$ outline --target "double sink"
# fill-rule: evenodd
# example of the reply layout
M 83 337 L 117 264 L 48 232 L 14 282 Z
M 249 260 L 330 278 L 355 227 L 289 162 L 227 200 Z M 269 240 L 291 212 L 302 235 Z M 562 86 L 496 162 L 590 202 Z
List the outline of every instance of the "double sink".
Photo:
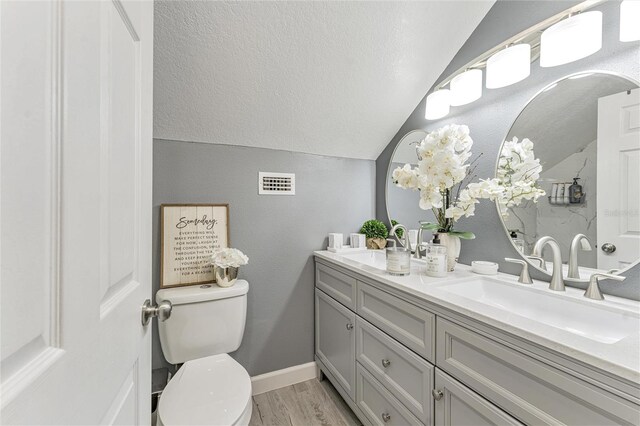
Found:
M 602 344 L 614 344 L 632 335 L 638 335 L 640 328 L 640 314 L 637 302 L 612 297 L 602 301 L 593 301 L 582 297 L 583 290 L 568 288 L 566 292 L 555 292 L 547 289 L 547 283 L 536 282 L 532 285 L 519 284 L 516 277 L 504 274 L 493 276 L 484 276 L 471 273 L 459 274 L 453 273 L 443 280 L 422 276 L 423 262 L 412 258 L 411 274 L 420 276 L 422 285 L 432 293 L 453 296 L 467 300 L 469 304 L 482 306 L 504 314 L 505 318 L 514 318 L 519 317 L 561 330 Z M 384 251 L 368 250 L 368 251 L 340 255 L 347 263 L 352 263 L 369 272 L 385 275 L 386 263 Z

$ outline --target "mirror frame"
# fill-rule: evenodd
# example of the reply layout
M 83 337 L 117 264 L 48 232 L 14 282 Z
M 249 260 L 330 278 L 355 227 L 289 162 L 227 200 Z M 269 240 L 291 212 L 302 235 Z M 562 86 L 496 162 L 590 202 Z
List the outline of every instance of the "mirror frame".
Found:
M 495 162 L 494 177 L 497 176 L 499 161 L 502 151 L 503 146 L 511 130 L 524 111 L 537 97 L 551 86 L 569 78 L 578 75 L 590 73 L 605 74 L 622 78 L 640 87 L 640 83 L 630 76 L 617 72 L 601 70 L 584 70 L 568 74 L 547 84 L 533 95 L 522 107 L 516 117 L 512 122 L 500 145 Z M 551 277 L 551 273 L 544 270 L 533 262 L 529 261 L 525 255 L 517 249 L 513 241 L 509 236 L 508 228 L 503 219 L 500 209 L 499 203 L 495 202 L 496 212 L 511 246 L 514 250 L 528 265 L 549 278 Z M 588 283 L 589 279 L 579 279 L 566 277 L 562 276 L 564 281 L 570 283 Z M 624 273 L 640 263 L 640 258 L 625 268 L 615 272 L 616 275 Z
M 389 198 L 388 189 L 389 181 L 391 176 L 393 161 L 396 152 L 401 144 L 409 135 L 417 132 L 424 133 L 423 140 L 427 136 L 429 132 L 424 129 L 414 129 L 404 134 L 400 139 L 395 146 L 390 158 L 389 163 L 387 169 L 385 183 L 385 208 L 389 222 L 392 218 L 389 211 Z M 419 208 L 419 207 L 416 203 L 416 207 Z

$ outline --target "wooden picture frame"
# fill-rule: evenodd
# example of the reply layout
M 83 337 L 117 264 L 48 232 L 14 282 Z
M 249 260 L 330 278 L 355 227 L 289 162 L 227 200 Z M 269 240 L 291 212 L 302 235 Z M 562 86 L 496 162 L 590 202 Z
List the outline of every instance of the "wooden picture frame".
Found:
M 166 288 L 211 283 L 215 282 L 213 268 L 206 261 L 215 248 L 225 248 L 230 246 L 229 229 L 229 204 L 162 204 L 160 208 L 161 244 L 160 288 Z

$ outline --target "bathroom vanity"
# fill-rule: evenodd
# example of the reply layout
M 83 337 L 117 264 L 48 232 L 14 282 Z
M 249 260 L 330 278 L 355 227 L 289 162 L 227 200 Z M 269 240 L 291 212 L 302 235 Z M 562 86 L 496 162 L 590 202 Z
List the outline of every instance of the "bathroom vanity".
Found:
M 544 281 L 522 286 L 513 275 L 482 276 L 472 273 L 469 267 L 460 265 L 445 278 L 430 278 L 422 273 L 423 263 L 412 258 L 410 276 L 396 277 L 384 273 L 384 251 L 370 251 L 344 256 L 322 251 L 315 252 L 315 356 L 319 367 L 364 424 L 378 425 L 525 424 L 611 425 L 640 424 L 640 303 L 612 296 L 601 302 L 584 299 L 582 290 L 567 288 L 567 292 L 551 292 Z

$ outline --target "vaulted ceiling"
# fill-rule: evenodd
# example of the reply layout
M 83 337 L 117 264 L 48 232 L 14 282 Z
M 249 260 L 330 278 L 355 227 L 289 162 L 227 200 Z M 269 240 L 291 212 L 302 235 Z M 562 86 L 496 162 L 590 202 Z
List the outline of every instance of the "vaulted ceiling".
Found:
M 268 2 L 156 1 L 155 6 L 154 112 L 154 138 L 259 147 L 352 158 L 375 159 L 384 148 L 486 14 L 494 1 L 356 2 Z

